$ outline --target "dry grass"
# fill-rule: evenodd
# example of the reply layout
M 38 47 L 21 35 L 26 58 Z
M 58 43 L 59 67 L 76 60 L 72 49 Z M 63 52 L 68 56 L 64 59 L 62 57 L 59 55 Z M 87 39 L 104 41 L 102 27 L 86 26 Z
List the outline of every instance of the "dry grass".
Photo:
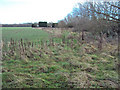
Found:
M 3 77 L 3 88 L 23 88 L 21 87 L 27 88 L 31 88 L 29 87 L 36 88 L 66 88 L 64 87 L 73 88 L 117 88 L 118 86 L 119 80 L 117 70 L 118 65 L 117 58 L 117 54 L 116 47 L 117 49 L 117 44 L 105 43 L 105 45 L 101 51 L 100 52 L 96 44 L 97 43 L 83 41 L 85 42 L 81 42 L 76 38 L 70 39 L 68 38 L 60 37 L 61 41 L 59 42 L 53 41 L 53 38 L 52 38 L 46 42 L 46 41 L 35 42 L 29 41 L 28 42 L 18 41 L 11 40 L 9 44 L 3 44 L 3 67 L 2 71 Z

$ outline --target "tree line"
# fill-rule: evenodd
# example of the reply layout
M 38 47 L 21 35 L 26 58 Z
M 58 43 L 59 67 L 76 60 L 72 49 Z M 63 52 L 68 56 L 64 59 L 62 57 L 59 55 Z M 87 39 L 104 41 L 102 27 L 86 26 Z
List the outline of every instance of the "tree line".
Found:
M 82 32 L 82 40 L 84 40 L 84 32 L 86 31 L 92 33 L 94 35 L 99 35 L 100 39 L 100 43 L 102 44 L 103 35 L 105 34 L 108 37 L 112 36 L 113 37 L 117 37 L 119 33 L 119 29 L 120 25 L 119 26 L 120 20 L 120 14 L 119 16 L 120 12 L 120 1 L 108 1 L 110 2 L 105 1 L 101 1 L 97 2 L 98 1 L 94 2 L 96 1 L 92 2 L 78 3 L 77 4 L 73 9 L 73 11 L 66 16 L 63 20 L 59 21 L 59 23 L 58 23 L 60 27 L 72 27 L 74 28 L 73 32 L 74 31 L 79 33 Z M 101 45 L 100 46 L 101 48 Z
M 32 25 L 32 23 L 28 23 L 30 24 L 2 24 L 2 27 L 31 27 Z

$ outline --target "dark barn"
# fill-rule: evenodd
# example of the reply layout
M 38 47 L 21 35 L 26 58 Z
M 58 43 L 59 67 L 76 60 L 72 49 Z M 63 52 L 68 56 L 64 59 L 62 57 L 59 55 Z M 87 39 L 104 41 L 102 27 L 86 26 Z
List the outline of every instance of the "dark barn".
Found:
M 47 27 L 47 22 L 39 22 L 39 27 Z

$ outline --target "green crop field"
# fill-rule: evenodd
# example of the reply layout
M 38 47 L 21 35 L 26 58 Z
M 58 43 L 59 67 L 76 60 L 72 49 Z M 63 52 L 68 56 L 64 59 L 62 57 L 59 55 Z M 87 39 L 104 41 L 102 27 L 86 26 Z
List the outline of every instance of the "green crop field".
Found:
M 40 39 L 41 40 L 48 39 L 49 38 L 49 34 L 46 32 L 42 30 L 38 29 L 34 29 L 30 27 L 3 27 L 2 30 L 2 39 L 6 42 L 10 41 L 11 39 L 11 38 L 17 41 L 21 39 L 21 37 L 24 41 L 25 40 L 35 41 Z
M 105 43 L 103 43 L 103 46 L 101 51 L 97 46 L 98 42 L 96 39 L 93 41 L 89 41 L 86 39 L 83 41 L 80 40 L 81 36 L 80 36 L 76 33 L 72 33 L 68 31 L 63 32 L 61 36 L 51 37 L 52 34 L 49 33 L 43 30 L 23 27 L 4 27 L 3 29 L 2 27 L 3 46 L 2 71 L 2 80 L 3 88 L 67 88 L 105 88 L 110 87 L 115 88 L 118 86 L 119 80 L 117 68 L 118 67 L 117 54 L 117 44 Z M 38 43 L 38 40 L 40 40 L 40 43 Z M 4 42 L 8 42 L 6 43 L 4 45 Z M 47 41 L 44 40 L 46 39 Z

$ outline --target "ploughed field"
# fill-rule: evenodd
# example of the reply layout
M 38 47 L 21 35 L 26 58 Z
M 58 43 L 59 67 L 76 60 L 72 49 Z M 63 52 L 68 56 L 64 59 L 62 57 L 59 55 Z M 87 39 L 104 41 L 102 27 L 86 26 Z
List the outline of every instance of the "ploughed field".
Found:
M 109 87 L 110 88 L 114 88 L 118 87 L 119 80 L 117 70 L 118 66 L 117 49 L 117 44 L 112 44 L 108 42 L 104 42 L 102 50 L 100 50 L 97 46 L 98 42 L 95 38 L 93 41 L 89 41 L 89 42 L 85 40 L 83 41 L 79 38 L 81 38 L 81 34 L 71 32 L 64 30 L 62 31 L 60 35 L 53 35 L 57 33 L 49 33 L 45 31 L 47 30 L 36 29 L 25 27 L 4 27 L 6 28 L 2 28 L 2 36 L 3 40 L 2 45 L 3 49 L 2 54 L 3 52 L 2 63 L 2 80 L 3 88 L 31 88 L 29 87 L 36 88 L 60 88 L 58 87 L 68 88 L 66 87 L 73 88 L 105 88 Z M 87 37 L 88 32 L 85 36 Z

